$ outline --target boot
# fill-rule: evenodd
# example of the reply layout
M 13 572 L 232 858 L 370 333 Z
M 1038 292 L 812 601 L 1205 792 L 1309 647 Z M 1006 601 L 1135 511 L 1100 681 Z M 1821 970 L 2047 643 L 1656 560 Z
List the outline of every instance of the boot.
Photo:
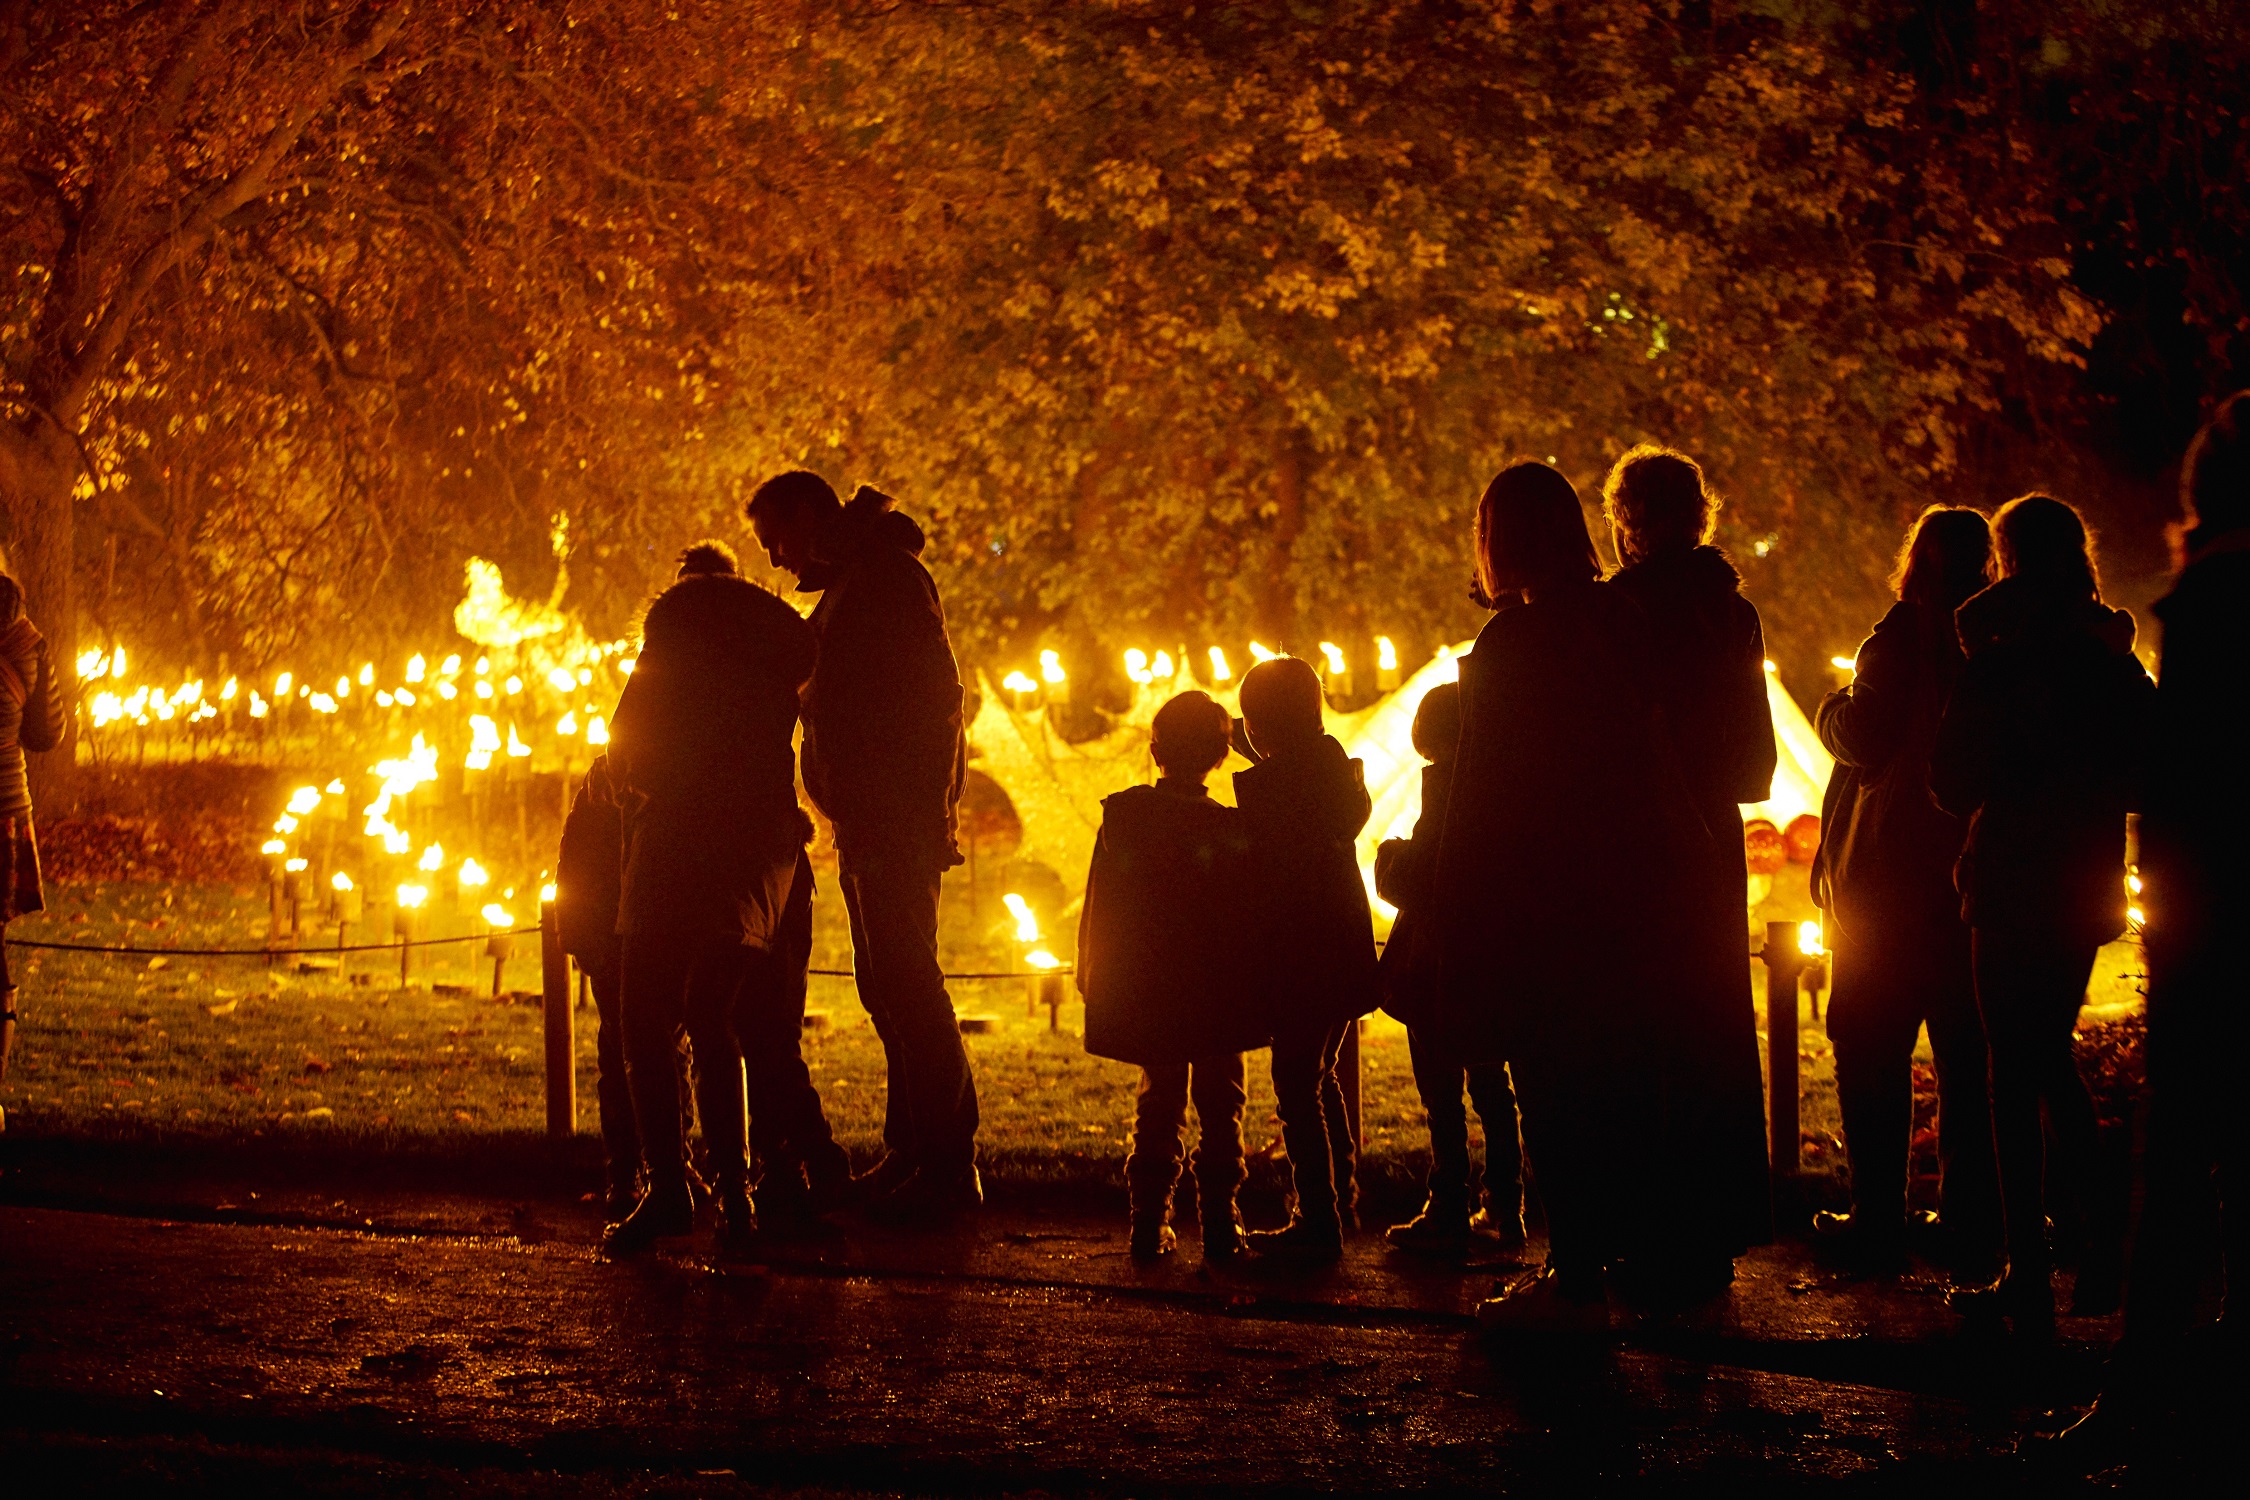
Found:
M 718 1256 L 721 1261 L 736 1262 L 754 1259 L 757 1247 L 757 1218 L 747 1185 L 735 1180 L 721 1186 L 716 1195 L 719 1213 Z
M 1231 1202 L 1224 1204 L 1203 1204 L 1201 1212 L 1201 1238 L 1204 1262 L 1219 1263 L 1232 1260 L 1247 1250 L 1247 1239 L 1238 1213 Z
M 603 1200 L 603 1219 L 605 1226 L 619 1224 L 630 1215 L 641 1199 L 639 1168 L 635 1166 L 628 1168 L 612 1168 Z
M 1282 1229 L 1258 1232 L 1249 1236 L 1251 1247 L 1262 1256 L 1313 1263 L 1332 1264 L 1342 1260 L 1343 1248 L 1340 1226 L 1298 1216 Z
M 685 1236 L 694 1230 L 695 1204 L 687 1183 L 684 1179 L 651 1188 L 629 1215 L 605 1231 L 602 1244 L 605 1254 L 615 1257 L 637 1254 L 652 1248 L 657 1239 Z
M 1499 1295 L 1480 1304 L 1476 1315 L 1479 1328 L 1488 1334 L 1549 1336 L 1604 1334 L 1609 1326 L 1609 1314 L 1600 1270 L 1558 1271 L 1550 1265 L 1531 1275 L 1521 1277 L 1504 1287 Z
M 1172 1227 L 1160 1219 L 1137 1219 L 1133 1223 L 1130 1240 L 1130 1255 L 1135 1262 L 1145 1264 L 1152 1263 L 1174 1252 L 1178 1238 Z
M 979 1208 L 983 1200 L 980 1175 L 974 1164 L 953 1170 L 926 1168 L 916 1171 L 890 1193 L 867 1207 L 868 1218 L 876 1222 L 904 1228 L 935 1228 L 949 1225 L 961 1215 Z
M 2018 1338 L 2035 1343 L 2052 1342 L 2055 1329 L 2055 1305 L 2050 1278 L 2043 1272 L 2011 1270 L 1990 1286 L 1949 1288 L 1945 1305 L 1969 1323 L 1997 1323 L 2004 1320 Z
M 1528 1241 L 1522 1210 L 1520 1206 L 1511 1213 L 1497 1214 L 1489 1207 L 1480 1208 L 1470 1217 L 1469 1226 L 1473 1235 L 1495 1241 L 1500 1249 L 1518 1251 L 1524 1248 Z
M 1477 1239 L 1466 1204 L 1455 1201 L 1442 1201 L 1432 1194 L 1421 1212 L 1410 1221 L 1392 1226 L 1385 1231 L 1385 1239 L 1394 1248 L 1407 1251 L 1445 1255 L 1461 1254 L 1475 1247 Z
M 818 1216 L 849 1206 L 854 1182 L 848 1156 L 842 1147 L 830 1139 L 808 1154 L 804 1166 L 812 1211 Z

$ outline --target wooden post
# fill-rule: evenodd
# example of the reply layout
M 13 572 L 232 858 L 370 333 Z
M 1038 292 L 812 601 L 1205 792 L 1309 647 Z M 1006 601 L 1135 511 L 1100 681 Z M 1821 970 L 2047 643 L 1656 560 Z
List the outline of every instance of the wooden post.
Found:
M 1777 1174 L 1794 1174 L 1800 1169 L 1800 1096 L 1798 1045 L 1798 981 L 1808 964 L 1798 945 L 1796 923 L 1769 921 L 1763 957 L 1768 969 L 1768 1051 L 1769 1141 L 1771 1168 Z
M 575 1134 L 576 1123 L 574 1020 L 569 959 L 563 948 L 556 906 L 552 900 L 541 903 L 542 988 L 546 1074 L 547 1133 L 551 1139 L 565 1139 Z

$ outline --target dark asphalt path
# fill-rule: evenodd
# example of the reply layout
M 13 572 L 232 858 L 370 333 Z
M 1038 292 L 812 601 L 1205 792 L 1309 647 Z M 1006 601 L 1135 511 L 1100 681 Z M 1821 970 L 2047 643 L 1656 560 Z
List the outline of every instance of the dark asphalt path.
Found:
M 1611 1481 L 1841 1481 L 1882 1491 L 2005 1474 L 2024 1400 L 1995 1387 L 1981 1399 L 1826 1380 L 1671 1352 L 1660 1341 L 1562 1349 L 1486 1345 L 1445 1305 L 1354 1306 L 1334 1285 L 1283 1297 L 1270 1284 L 1243 1292 L 1182 1272 L 1178 1284 L 1137 1285 L 1128 1267 L 1090 1277 L 1040 1276 L 1056 1252 L 979 1269 L 940 1249 L 925 1272 L 906 1260 L 715 1270 L 684 1257 L 611 1265 L 569 1241 L 219 1223 L 0 1207 L 0 1426 L 25 1433 L 75 1433 L 117 1441 L 186 1438 L 247 1451 L 308 1450 L 437 1466 L 684 1475 L 723 1469 L 757 1482 L 854 1488 L 1180 1492 L 1543 1489 Z

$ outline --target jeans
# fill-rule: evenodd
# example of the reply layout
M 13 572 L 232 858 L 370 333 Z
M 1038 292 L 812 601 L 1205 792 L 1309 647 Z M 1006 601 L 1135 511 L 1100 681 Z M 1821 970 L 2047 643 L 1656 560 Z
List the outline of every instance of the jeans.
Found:
M 1238 1052 L 1143 1068 L 1137 1100 L 1132 1140 L 1125 1167 L 1134 1221 L 1168 1221 L 1181 1168 L 1187 1113 L 1192 1099 L 1200 1133 L 1192 1163 L 1204 1232 L 1233 1222 L 1236 1197 L 1246 1174 L 1242 1127 L 1247 1098 L 1245 1058 Z
M 693 1053 L 695 1095 L 711 1172 L 718 1188 L 746 1186 L 748 1175 L 746 1106 L 743 1060 L 735 1038 L 731 1015 L 748 951 L 731 937 L 697 940 L 671 935 L 629 934 L 624 940 L 622 970 L 627 1071 L 637 1125 L 652 1188 L 667 1189 L 685 1185 L 686 1145 L 680 1093 L 679 1040 L 684 1029 Z
M 1850 1160 L 1854 1219 L 1877 1234 L 1904 1230 L 1913 1112 L 1912 1054 L 1919 1031 L 1927 1024 L 1937 1079 L 1940 1213 L 1957 1262 L 1989 1261 L 2002 1241 L 1985 1028 L 1978 1009 L 1968 933 L 1955 922 L 1838 939 L 1827 1031 L 1834 1048 L 1839 1102 Z
M 1277 1107 L 1297 1200 L 1297 1217 L 1320 1229 L 1341 1233 L 1343 1212 L 1356 1206 L 1354 1143 L 1335 1066 L 1347 1028 L 1355 1022 L 1324 1028 L 1279 1028 L 1272 1047 L 1272 1073 Z
M 936 953 L 940 873 L 910 866 L 882 865 L 842 874 L 841 881 L 852 937 L 857 988 L 884 1048 L 888 1078 L 884 1139 L 886 1148 L 921 1170 L 947 1174 L 973 1170 L 979 1114 L 974 1078 Z
M 1463 1065 L 1454 1051 L 1442 1046 L 1426 1028 L 1410 1028 L 1408 1039 L 1413 1076 L 1428 1119 L 1431 1160 L 1427 1189 L 1431 1205 L 1447 1213 L 1470 1214 L 1480 1200 L 1503 1225 L 1520 1222 L 1523 1209 L 1522 1147 L 1519 1140 L 1517 1098 L 1506 1062 Z M 1463 1099 L 1463 1082 L 1486 1132 L 1486 1162 L 1480 1191 L 1468 1141 L 1468 1111 Z
M 2053 1131 L 2061 1170 L 2085 1208 L 2092 1210 L 2098 1128 L 2091 1098 L 2077 1067 L 2072 1047 L 2074 1023 L 2084 1000 L 2096 952 L 2094 945 L 2034 935 L 1978 928 L 1973 935 L 1973 959 L 1977 996 L 1989 1043 L 1992 1113 L 2010 1275 L 2045 1286 L 2051 1270 L 2044 1198 L 2046 1150 L 2041 1120 L 2042 1105 Z
M 835 1176 L 849 1170 L 844 1152 L 836 1143 L 801 1052 L 812 929 L 813 876 L 809 860 L 801 855 L 772 949 L 746 951 L 732 1020 L 743 1059 L 750 1101 L 750 1141 L 764 1181 L 773 1182 L 809 1168 L 815 1176 Z

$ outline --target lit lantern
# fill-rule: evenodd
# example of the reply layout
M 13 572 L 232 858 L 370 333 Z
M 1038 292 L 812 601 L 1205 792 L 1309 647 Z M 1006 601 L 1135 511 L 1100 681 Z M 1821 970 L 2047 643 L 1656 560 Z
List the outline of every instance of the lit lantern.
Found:
M 1128 648 L 1123 654 L 1123 661 L 1127 677 L 1137 685 L 1148 685 L 1152 680 L 1152 674 L 1149 667 L 1149 659 L 1146 653 L 1138 648 Z
M 586 740 L 589 745 L 602 746 L 609 742 L 609 736 L 604 719 L 598 715 L 590 718 L 586 731 Z
M 1225 682 L 1231 679 L 1232 673 L 1230 665 L 1222 647 L 1213 645 L 1208 652 L 1213 682 Z
M 1248 644 L 1249 651 L 1255 661 L 1261 664 L 1278 659 L 1279 654 L 1267 648 L 1260 642 L 1253 640 Z
M 1035 680 L 1020 670 L 1009 671 L 1001 685 L 1012 695 L 1013 705 L 1018 712 L 1030 708 L 1039 685 Z
M 405 673 L 405 681 L 411 684 L 420 683 L 425 680 L 427 668 L 424 657 L 418 653 L 408 661 Z
M 1176 667 L 1173 659 L 1167 651 L 1159 650 L 1152 660 L 1150 668 L 1153 680 L 1168 684 L 1176 678 Z
M 1400 687 L 1401 677 L 1398 653 L 1394 642 L 1388 636 L 1378 636 L 1377 641 L 1377 686 L 1379 691 L 1388 692 Z
M 1318 646 L 1325 660 L 1327 682 L 1330 693 L 1347 698 L 1351 692 L 1351 674 L 1344 654 L 1339 646 L 1332 642 L 1322 641 Z
M 372 686 L 374 679 L 374 669 L 371 662 L 363 664 L 358 674 L 357 680 L 360 686 Z
M 1068 678 L 1056 650 L 1048 649 L 1040 651 L 1040 676 L 1047 685 L 1049 699 L 1056 703 L 1068 702 Z

